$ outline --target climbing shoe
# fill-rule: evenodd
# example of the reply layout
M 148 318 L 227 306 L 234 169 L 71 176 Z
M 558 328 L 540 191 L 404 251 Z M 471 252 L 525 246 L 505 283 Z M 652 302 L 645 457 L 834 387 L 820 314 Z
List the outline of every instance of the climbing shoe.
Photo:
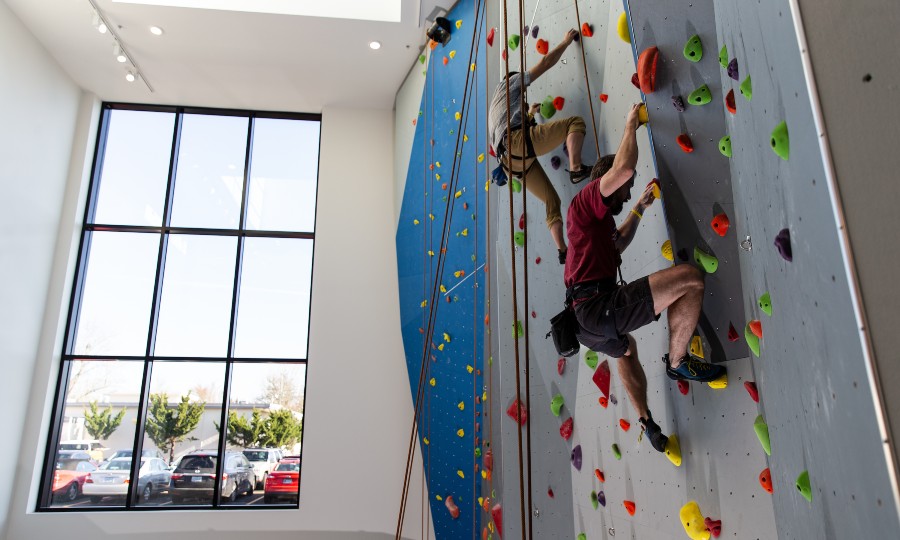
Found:
M 652 418 L 652 414 L 648 410 L 648 418 L 640 418 L 639 420 L 642 426 L 642 430 L 647 436 L 653 448 L 660 452 L 665 452 L 668 441 L 668 437 L 663 434 L 660 427 L 655 422 Z
M 707 382 L 715 380 L 722 376 L 726 372 L 725 368 L 721 366 L 700 361 L 685 355 L 677 369 L 672 369 L 668 354 L 663 356 L 663 361 L 666 365 L 666 373 L 669 378 L 673 380 L 686 380 L 702 382 Z
M 565 265 L 566 261 L 567 254 L 567 250 L 558 250 L 558 258 L 559 262 L 561 265 Z
M 570 180 L 574 185 L 589 177 L 591 172 L 591 167 L 590 167 L 582 163 L 580 170 L 574 171 L 567 170 L 570 176 Z

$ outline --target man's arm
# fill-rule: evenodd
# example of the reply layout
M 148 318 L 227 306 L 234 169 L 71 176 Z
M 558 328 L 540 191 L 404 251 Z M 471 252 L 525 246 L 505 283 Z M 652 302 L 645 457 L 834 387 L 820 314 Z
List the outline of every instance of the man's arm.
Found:
M 617 250 L 620 254 L 629 246 L 635 235 L 643 215 L 648 207 L 652 204 L 655 199 L 653 192 L 653 184 L 651 183 L 647 187 L 632 211 L 628 215 L 618 229 L 618 234 L 615 243 Z
M 634 104 L 626 117 L 625 130 L 623 138 L 615 155 L 614 163 L 609 171 L 601 178 L 599 187 L 601 194 L 605 197 L 609 197 L 624 184 L 629 181 L 634 173 L 638 157 L 638 150 L 636 138 L 636 131 L 640 125 L 638 115 L 640 104 Z
M 528 71 L 531 83 L 548 70 L 560 60 L 562 54 L 578 34 L 578 30 L 570 29 L 566 34 L 561 43 L 540 59 L 541 60 Z

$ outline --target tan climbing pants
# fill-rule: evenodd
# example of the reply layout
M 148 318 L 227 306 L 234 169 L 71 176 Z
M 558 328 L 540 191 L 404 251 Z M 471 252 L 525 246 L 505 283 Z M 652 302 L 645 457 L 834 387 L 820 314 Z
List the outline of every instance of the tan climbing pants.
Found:
M 524 179 L 525 188 L 543 202 L 546 210 L 546 223 L 549 228 L 562 219 L 561 212 L 561 200 L 539 162 L 533 157 L 524 160 L 524 168 L 527 172 Z M 586 125 L 581 117 L 574 116 L 530 127 L 530 135 L 534 151 L 538 156 L 547 154 L 562 144 L 566 139 L 569 133 L 586 133 Z M 510 158 L 510 154 L 520 156 L 528 151 L 523 152 L 523 130 L 518 129 L 511 132 L 504 158 L 504 165 L 516 175 L 522 171 L 523 167 L 522 160 L 515 157 Z

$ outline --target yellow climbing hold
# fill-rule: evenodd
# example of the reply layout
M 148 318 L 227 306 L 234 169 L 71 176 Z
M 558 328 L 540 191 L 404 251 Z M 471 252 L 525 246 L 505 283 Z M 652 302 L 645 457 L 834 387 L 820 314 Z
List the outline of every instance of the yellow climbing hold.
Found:
M 481 473 L 481 475 L 482 479 L 486 479 L 487 477 L 486 471 L 482 470 Z
M 714 380 L 707 383 L 710 388 L 717 389 L 723 389 L 727 388 L 727 373 L 723 373 L 720 377 Z
M 436 384 L 436 380 L 433 376 L 429 381 L 429 383 L 433 388 Z
M 463 20 L 460 19 L 455 22 L 455 25 L 457 29 L 460 29 L 463 23 Z
M 444 344 L 442 343 L 438 345 L 437 348 L 439 351 L 443 351 L 444 348 Z
M 471 63 L 470 66 L 470 71 L 474 72 L 476 68 L 476 64 L 475 63 Z
M 488 191 L 490 183 L 489 179 L 488 181 L 485 181 L 485 191 Z
M 415 224 L 413 225 L 419 225 L 420 223 L 418 219 L 414 219 L 413 223 Z
M 465 477 L 464 472 L 462 470 L 458 470 L 457 473 L 457 474 L 459 477 L 464 479 Z
M 461 411 L 465 409 L 465 405 L 463 401 L 459 402 L 457 406 L 458 406 L 459 410 L 461 410 Z
M 457 432 L 457 436 L 461 438 L 465 436 L 464 430 L 463 429 L 459 429 Z
M 679 441 L 676 434 L 671 434 L 668 438 L 665 448 L 665 452 L 666 456 L 676 467 L 680 467 L 682 463 L 682 459 Z
M 671 242 L 670 240 L 666 240 L 661 246 L 661 250 L 662 256 L 670 262 L 674 262 L 674 259 Z
M 626 14 L 624 12 L 620 15 L 617 26 L 617 31 L 619 36 L 624 42 L 629 43 L 631 42 L 631 37 Z
M 482 497 L 478 497 L 477 501 L 478 501 L 479 506 L 483 505 L 484 498 Z
M 441 177 L 439 173 L 437 173 L 435 174 L 435 178 L 437 181 L 441 180 Z
M 705 358 L 701 338 L 700 336 L 693 336 L 690 345 L 690 354 L 698 358 L 703 359 Z
M 423 308 L 427 306 L 427 300 L 423 300 L 420 305 Z
M 461 230 L 461 235 L 465 237 L 467 237 L 468 233 L 468 229 L 467 228 L 462 231 Z
M 423 442 L 425 445 L 429 445 L 430 443 L 429 439 L 426 437 L 423 438 Z
M 429 219 L 433 221 L 435 218 L 436 217 L 432 214 L 429 214 Z
M 467 371 L 469 374 L 473 373 L 474 369 L 473 366 L 469 365 L 466 366 Z
M 465 133 L 463 139 L 464 142 L 468 142 L 468 137 Z M 473 65 L 474 67 L 474 64 Z
M 461 114 L 460 112 L 456 112 L 455 115 L 455 120 L 458 121 L 461 119 Z
M 455 271 L 454 273 L 454 277 L 458 278 L 462 276 L 465 273 L 462 271 Z
M 443 332 L 443 338 L 447 343 L 451 342 L 451 338 L 449 334 L 445 332 L 444 334 Z
M 456 197 L 454 198 L 458 198 L 462 195 L 462 191 L 460 190 L 456 192 L 454 196 Z
M 453 59 L 456 55 L 456 51 L 455 50 L 451 50 L 448 55 L 451 58 L 449 59 Z
M 703 516 L 698 505 L 695 501 L 690 501 L 681 508 L 680 513 L 680 519 L 687 535 L 693 540 L 709 540 L 711 535 L 705 524 Z
M 480 164 L 481 163 L 483 162 L 485 158 L 485 154 L 483 153 L 482 153 L 478 155 L 477 160 Z
M 649 117 L 646 105 L 647 104 L 641 103 L 638 113 L 639 122 L 641 125 L 649 123 Z
M 482 401 L 487 401 L 487 392 L 483 392 L 482 399 Z
M 441 293 L 445 293 L 448 291 L 442 283 L 439 288 Z
M 441 501 L 443 500 L 441 496 L 439 495 L 437 495 L 435 496 L 436 500 Z
M 426 253 L 430 256 L 434 256 L 434 251 L 430 250 Z

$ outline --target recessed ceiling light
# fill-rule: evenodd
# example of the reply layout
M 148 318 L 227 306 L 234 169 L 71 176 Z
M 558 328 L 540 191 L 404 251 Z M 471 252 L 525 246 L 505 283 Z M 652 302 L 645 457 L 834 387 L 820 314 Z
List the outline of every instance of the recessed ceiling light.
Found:
M 134 72 L 130 71 L 128 71 L 125 76 L 125 79 L 129 82 L 133 82 L 136 80 L 136 76 Z
M 374 50 L 377 50 L 381 48 L 381 43 L 378 41 L 373 41 L 369 43 L 369 47 Z
M 157 26 L 151 26 L 149 29 L 152 34 L 157 36 L 161 36 L 164 32 L 163 29 Z

